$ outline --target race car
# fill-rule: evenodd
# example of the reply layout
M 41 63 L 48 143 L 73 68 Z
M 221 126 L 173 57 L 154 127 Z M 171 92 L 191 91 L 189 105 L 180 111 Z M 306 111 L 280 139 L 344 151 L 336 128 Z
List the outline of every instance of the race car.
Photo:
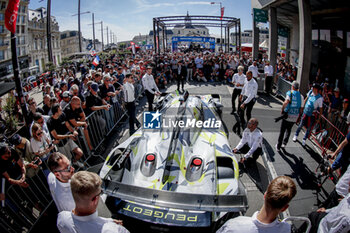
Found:
M 156 112 L 144 112 L 143 126 L 125 141 L 114 148 L 107 157 L 99 173 L 103 181 L 103 191 L 108 195 L 105 203 L 115 217 L 124 219 L 126 227 L 133 232 L 146 231 L 175 232 L 188 230 L 192 232 L 198 231 L 205 232 L 215 231 L 227 218 L 244 213 L 248 206 L 245 188 L 239 179 L 239 169 L 237 160 L 229 145 L 228 136 L 220 116 L 223 106 L 220 102 L 220 96 L 215 94 L 200 96 L 190 95 L 186 90 L 185 94 L 173 93 L 158 98 L 155 104 Z

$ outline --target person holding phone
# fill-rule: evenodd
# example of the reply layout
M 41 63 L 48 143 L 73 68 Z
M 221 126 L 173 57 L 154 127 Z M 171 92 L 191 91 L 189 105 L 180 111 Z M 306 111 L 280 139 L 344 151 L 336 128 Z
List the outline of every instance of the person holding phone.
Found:
M 32 129 L 32 137 L 30 141 L 31 143 L 31 147 L 35 155 L 41 158 L 41 160 L 46 160 L 51 152 L 53 151 L 54 147 L 52 143 L 50 141 L 46 136 L 41 127 L 38 123 L 34 123 Z

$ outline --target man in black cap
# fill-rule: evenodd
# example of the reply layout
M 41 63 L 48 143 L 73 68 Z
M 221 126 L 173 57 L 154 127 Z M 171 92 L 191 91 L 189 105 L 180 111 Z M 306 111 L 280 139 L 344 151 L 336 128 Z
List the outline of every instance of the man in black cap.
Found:
M 154 95 L 160 95 L 160 92 L 154 80 L 154 78 L 152 74 L 152 67 L 148 65 L 146 73 L 143 77 L 142 79 L 142 83 L 144 87 L 146 96 L 148 101 L 148 105 L 149 111 L 153 111 L 153 105 Z
M 293 138 L 293 142 L 296 142 L 298 136 L 301 130 L 304 125 L 306 126 L 307 130 L 304 137 L 302 141 L 302 145 L 305 146 L 306 142 L 306 139 L 308 139 L 311 129 L 311 128 L 315 121 L 317 115 L 317 121 L 319 121 L 321 116 L 322 116 L 323 110 L 323 98 L 321 94 L 321 87 L 318 83 L 314 83 L 312 89 L 308 94 L 304 101 L 304 109 L 303 113 L 301 117 L 301 121 L 299 125 Z M 319 108 L 319 115 L 317 112 Z
M 178 63 L 177 70 L 177 90 L 180 91 L 180 83 L 181 81 L 182 91 L 184 91 L 184 82 L 187 75 L 187 70 L 185 66 L 183 65 L 183 61 L 179 61 Z

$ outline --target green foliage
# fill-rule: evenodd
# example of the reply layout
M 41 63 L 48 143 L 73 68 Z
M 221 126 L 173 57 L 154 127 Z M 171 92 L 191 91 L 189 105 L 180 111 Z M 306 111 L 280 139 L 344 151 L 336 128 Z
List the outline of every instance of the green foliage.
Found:
M 62 59 L 61 66 L 63 66 L 68 65 L 72 63 L 72 59 L 71 61 L 70 59 L 66 57 Z
M 125 49 L 126 47 L 126 43 L 119 43 L 119 49 Z
M 52 62 L 47 62 L 45 65 L 45 69 L 48 71 L 54 71 L 56 67 L 55 66 Z
M 16 130 L 18 125 L 18 121 L 16 117 L 15 108 L 16 100 L 14 96 L 10 95 L 6 98 L 6 102 L 3 108 L 4 112 L 5 112 L 5 116 L 4 116 L 6 128 L 9 130 L 7 131 L 14 131 Z

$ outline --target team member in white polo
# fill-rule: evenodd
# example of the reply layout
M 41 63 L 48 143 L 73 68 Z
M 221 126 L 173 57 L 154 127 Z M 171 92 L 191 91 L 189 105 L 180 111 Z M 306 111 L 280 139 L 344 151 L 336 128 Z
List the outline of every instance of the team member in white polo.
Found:
M 238 73 L 234 74 L 233 78 L 232 79 L 232 84 L 234 85 L 234 89 L 232 95 L 232 115 L 236 110 L 235 101 L 237 97 L 239 97 L 242 91 L 243 86 L 246 81 L 246 76 L 243 74 L 244 68 L 243 66 L 239 66 L 238 69 Z M 238 107 L 239 109 L 239 106 Z
M 73 175 L 71 181 L 71 189 L 75 204 L 75 208 L 71 211 L 63 211 L 59 213 L 57 221 L 57 227 L 61 233 L 102 233 L 111 232 L 128 233 L 129 231 L 125 228 L 117 223 L 117 221 L 110 218 L 99 217 L 98 214 L 97 209 L 100 197 L 102 180 L 96 173 L 85 171 L 80 171 Z M 104 225 L 108 223 L 108 227 Z

